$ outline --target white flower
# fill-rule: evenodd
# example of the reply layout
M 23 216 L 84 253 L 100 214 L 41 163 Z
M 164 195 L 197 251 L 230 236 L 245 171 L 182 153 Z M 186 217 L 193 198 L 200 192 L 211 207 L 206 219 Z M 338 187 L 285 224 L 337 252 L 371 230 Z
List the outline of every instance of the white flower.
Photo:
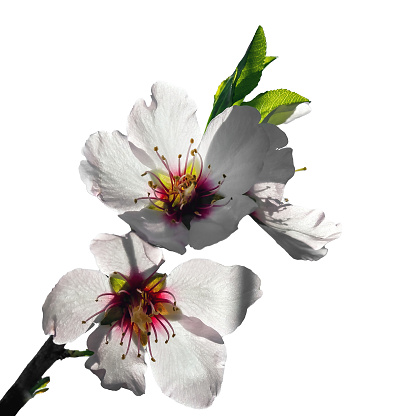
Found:
M 258 207 L 251 215 L 264 230 L 295 259 L 312 260 L 318 260 L 328 252 L 324 245 L 339 237 L 341 233 L 341 226 L 325 219 L 325 215 L 322 211 L 295 206 L 284 202 L 283 193 L 285 185 L 295 172 L 292 156 L 292 149 L 284 148 L 288 142 L 286 135 L 276 126 L 269 124 L 263 126 L 267 130 L 270 146 L 264 161 L 263 168 L 255 183 L 248 193 L 256 202 Z
M 100 235 L 92 242 L 91 247 L 100 271 L 76 269 L 63 276 L 47 298 L 43 307 L 43 327 L 45 334 L 54 335 L 54 343 L 61 344 L 72 341 L 85 332 L 95 323 L 101 323 L 89 337 L 86 345 L 95 353 L 86 361 L 86 367 L 99 377 L 103 387 L 113 390 L 125 388 L 138 395 L 145 393 L 145 351 L 149 356 L 153 374 L 163 393 L 183 404 L 197 408 L 208 407 L 220 391 L 226 357 L 222 336 L 234 331 L 243 321 L 248 307 L 261 296 L 259 278 L 248 269 L 240 266 L 226 267 L 208 260 L 191 260 L 175 268 L 170 275 L 156 273 L 163 260 L 161 250 L 144 242 L 133 232 L 126 236 Z
M 120 215 L 142 238 L 151 243 L 183 254 L 188 244 L 197 249 L 213 244 L 226 238 L 237 229 L 239 221 L 257 208 L 256 203 L 245 194 L 254 184 L 263 166 L 263 162 L 269 142 L 263 125 L 259 125 L 260 113 L 254 108 L 237 106 L 229 108 L 212 120 L 201 139 L 195 113 L 196 109 L 194 102 L 181 90 L 163 83 L 158 83 L 152 86 L 152 102 L 148 107 L 142 99 L 135 104 L 128 119 L 127 137 L 116 131 L 112 133 L 99 132 L 90 136 L 83 151 L 87 160 L 81 162 L 80 173 L 88 191 L 99 198 L 107 205 L 117 211 Z

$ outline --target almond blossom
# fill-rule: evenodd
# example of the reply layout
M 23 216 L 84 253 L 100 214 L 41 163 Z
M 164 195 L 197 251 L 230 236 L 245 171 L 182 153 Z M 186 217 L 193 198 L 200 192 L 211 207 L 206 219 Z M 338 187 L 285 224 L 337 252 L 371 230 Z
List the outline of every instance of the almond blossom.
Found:
M 99 324 L 89 337 L 87 345 L 94 354 L 86 361 L 86 367 L 99 377 L 103 387 L 111 390 L 128 389 L 137 395 L 144 395 L 146 362 L 150 363 L 155 380 L 165 394 L 182 404 L 196 408 L 208 407 L 220 391 L 226 357 L 226 351 L 222 337 L 234 331 L 243 321 L 248 307 L 261 296 L 260 280 L 253 272 L 241 266 L 227 267 L 208 260 L 190 260 L 175 268 L 169 275 L 158 273 L 158 268 L 164 262 L 161 250 L 141 240 L 134 232 L 122 237 L 104 234 L 92 241 L 91 248 L 100 271 L 76 269 L 63 276 L 47 298 L 43 307 L 43 327 L 45 334 L 53 335 L 55 343 L 61 344 L 73 341 L 93 326 Z
M 269 145 L 267 135 L 263 125 L 259 125 L 260 115 L 255 108 L 237 106 L 229 108 L 212 120 L 201 138 L 195 113 L 197 107 L 184 91 L 164 83 L 157 83 L 152 86 L 152 100 L 149 106 L 142 100 L 137 101 L 129 116 L 126 136 L 117 131 L 112 133 L 98 132 L 90 136 L 83 151 L 86 160 L 81 162 L 80 173 L 88 191 L 117 212 L 142 238 L 151 243 L 183 254 L 188 244 L 197 249 L 213 244 L 226 238 L 235 231 L 241 218 L 257 209 L 256 203 L 245 194 L 253 185 L 263 166 L 263 160 Z
M 285 133 L 276 126 L 271 124 L 264 124 L 265 131 L 267 131 L 269 142 L 269 149 L 265 158 L 263 168 L 256 180 L 256 182 L 247 194 L 254 199 L 258 206 L 251 216 L 265 231 L 295 259 L 312 260 L 317 260 L 323 257 L 328 252 L 324 245 L 339 237 L 341 233 L 341 225 L 329 221 L 325 218 L 325 214 L 320 210 L 304 208 L 287 203 L 283 196 L 285 185 L 295 172 L 291 148 L 286 148 L 288 141 Z

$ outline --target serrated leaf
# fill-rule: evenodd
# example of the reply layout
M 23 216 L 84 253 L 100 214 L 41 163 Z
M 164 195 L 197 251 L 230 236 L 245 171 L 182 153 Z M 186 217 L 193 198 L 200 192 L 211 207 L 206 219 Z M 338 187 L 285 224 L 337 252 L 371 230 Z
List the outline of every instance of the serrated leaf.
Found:
M 245 98 L 258 84 L 265 66 L 266 50 L 266 40 L 263 29 L 259 26 L 249 46 L 245 55 L 238 65 L 237 68 L 237 74 L 233 98 L 234 103 L 235 102 Z
M 210 115 L 207 125 L 213 118 L 232 105 L 239 105 L 250 92 L 258 85 L 263 71 L 265 67 L 276 59 L 275 57 L 266 57 L 266 40 L 263 29 L 259 26 L 245 54 L 237 66 L 233 74 L 220 84 L 214 97 L 213 109 Z
M 302 103 L 309 103 L 310 101 L 306 98 L 298 94 L 285 89 L 278 89 L 265 92 L 260 94 L 250 101 L 241 103 L 241 105 L 250 106 L 256 108 L 261 114 L 261 122 L 265 122 L 276 125 L 284 123 L 295 111 L 297 106 Z
M 263 69 L 265 68 L 272 62 L 276 59 L 278 58 L 275 56 L 271 56 L 269 57 L 265 57 L 264 63 L 264 67 Z

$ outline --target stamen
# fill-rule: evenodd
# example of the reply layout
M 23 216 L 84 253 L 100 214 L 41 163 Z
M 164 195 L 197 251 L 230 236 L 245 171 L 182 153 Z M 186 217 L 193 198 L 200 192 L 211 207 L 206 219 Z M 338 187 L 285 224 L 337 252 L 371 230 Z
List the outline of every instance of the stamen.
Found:
M 186 173 L 188 163 L 188 159 L 192 144 L 194 143 L 194 140 L 192 139 L 190 139 L 190 145 L 189 145 L 186 157 L 184 171 L 183 175 L 187 174 Z M 181 175 L 182 175 L 180 171 L 179 173 Z
M 86 322 L 103 312 L 105 312 L 106 313 L 108 309 L 109 309 L 122 303 L 123 302 L 114 302 L 116 303 L 111 303 L 106 306 L 106 307 L 92 315 L 85 320 L 82 321 L 82 324 L 86 324 Z
M 151 325 L 154 332 L 155 340 L 154 342 L 157 343 L 158 341 L 157 332 L 155 327 L 152 321 Z
M 130 348 L 131 342 L 133 331 L 133 324 L 132 322 L 129 328 L 130 333 L 129 336 L 128 344 L 127 349 L 125 354 L 123 354 L 125 358 L 125 355 L 126 357 L 128 353 Z M 122 359 L 124 359 L 123 357 Z
M 166 327 L 163 323 L 158 317 L 159 316 L 155 316 L 155 317 L 164 329 L 167 335 L 167 340 L 165 340 L 165 344 L 167 344 L 170 339 L 170 335 L 169 332 Z
M 97 303 L 98 301 L 98 299 L 103 296 L 117 296 L 117 294 L 115 293 L 104 293 L 98 296 L 97 297 L 95 300 Z
M 157 175 L 150 171 L 147 171 L 147 173 L 148 173 L 154 177 L 161 185 L 165 190 L 168 194 L 169 191 Z
M 158 315 L 158 317 L 164 320 L 168 325 L 171 328 L 172 332 L 172 337 L 175 337 L 176 335 L 172 326 L 168 320 L 162 315 Z
M 108 336 L 112 330 L 118 323 L 118 321 L 116 321 L 110 328 L 105 337 L 105 344 L 108 344 L 109 343 Z
M 149 355 L 150 353 L 151 359 L 154 362 L 156 362 L 155 358 L 153 357 L 150 342 L 150 337 L 149 337 L 147 345 L 148 345 Z M 150 332 L 148 332 L 148 336 L 150 336 Z M 146 326 L 147 328 L 147 323 Z
M 166 293 L 170 295 L 174 300 L 174 306 L 176 306 L 176 299 L 174 295 L 169 291 L 164 290 L 162 291 L 157 292 L 160 293 Z
M 178 172 L 180 175 L 181 171 L 181 167 L 180 160 L 182 156 L 182 154 L 179 154 L 178 157 Z
M 304 168 L 296 169 L 295 172 L 301 171 L 305 171 L 308 169 L 306 167 L 302 167 Z

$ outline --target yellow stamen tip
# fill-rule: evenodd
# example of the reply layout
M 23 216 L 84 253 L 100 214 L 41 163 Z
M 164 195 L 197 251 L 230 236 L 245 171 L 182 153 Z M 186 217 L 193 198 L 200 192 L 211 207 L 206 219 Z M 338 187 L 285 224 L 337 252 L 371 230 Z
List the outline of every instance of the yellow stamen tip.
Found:
M 194 143 L 194 139 L 192 137 L 190 140 L 191 145 L 192 144 Z
M 302 167 L 304 168 L 296 169 L 295 172 L 301 171 L 305 171 L 308 169 L 306 167 Z
M 159 151 L 158 150 L 158 146 L 155 146 L 154 149 L 155 152 Z
M 180 154 L 179 153 L 178 158 L 181 158 L 182 156 L 182 154 Z

